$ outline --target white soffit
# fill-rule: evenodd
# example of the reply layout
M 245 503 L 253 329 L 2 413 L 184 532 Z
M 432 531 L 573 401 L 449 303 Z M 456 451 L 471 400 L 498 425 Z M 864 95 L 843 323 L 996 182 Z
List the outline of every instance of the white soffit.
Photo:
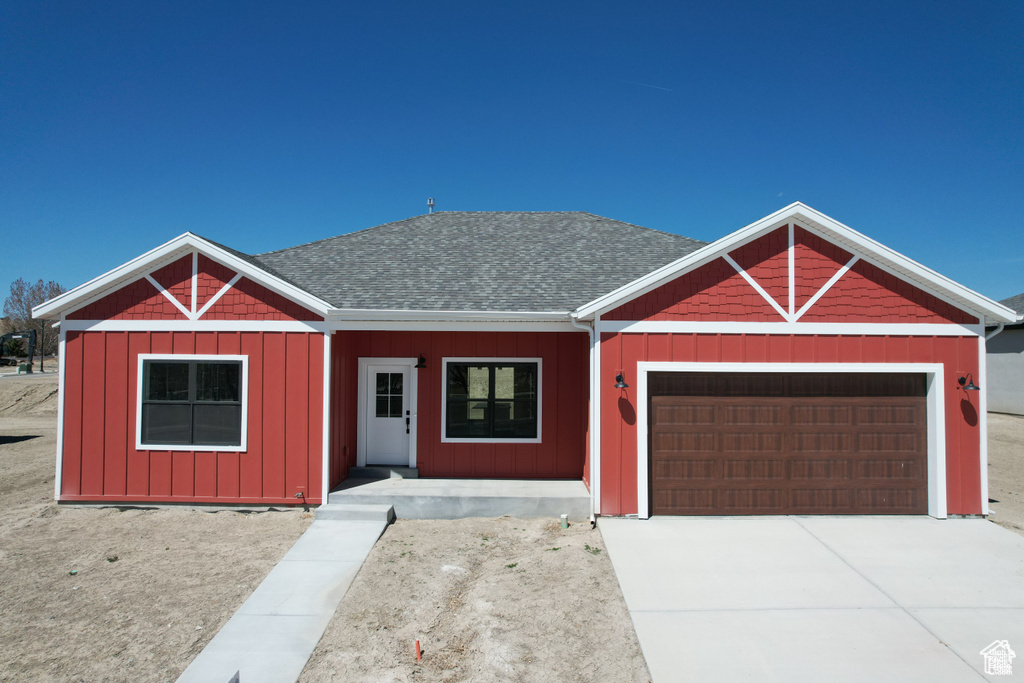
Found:
M 600 315 L 650 291 L 681 275 L 698 268 L 788 223 L 794 223 L 844 248 L 872 264 L 912 284 L 946 302 L 989 321 L 1010 322 L 1017 320 L 1016 312 L 922 265 L 841 223 L 799 202 L 788 206 L 732 233 L 684 257 L 584 305 L 572 313 L 575 318 L 589 318 Z

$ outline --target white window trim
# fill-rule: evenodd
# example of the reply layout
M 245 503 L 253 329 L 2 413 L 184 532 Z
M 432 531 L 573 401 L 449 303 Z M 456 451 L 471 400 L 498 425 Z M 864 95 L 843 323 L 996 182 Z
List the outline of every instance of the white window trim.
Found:
M 478 443 L 501 444 L 537 444 L 542 443 L 542 416 L 543 412 L 542 399 L 543 372 L 542 365 L 542 359 L 538 357 L 443 357 L 442 361 L 441 384 L 440 390 L 441 396 L 441 415 L 440 430 L 442 443 Z M 537 367 L 537 438 L 460 438 L 448 437 L 446 433 L 447 385 L 447 367 L 449 363 L 472 363 L 489 364 L 512 363 L 535 363 Z
M 945 391 L 944 366 L 940 363 L 744 363 L 656 362 L 642 361 L 637 363 L 637 472 L 638 518 L 645 519 L 650 518 L 648 444 L 648 374 L 652 372 L 707 372 L 766 373 L 771 372 L 794 373 L 914 373 L 926 375 L 927 467 L 928 515 L 941 519 L 947 518 L 945 419 Z
M 199 354 L 138 354 L 136 418 L 136 451 L 176 451 L 199 452 L 243 452 L 247 450 L 248 379 L 248 355 Z M 241 380 L 241 425 L 240 446 L 219 445 L 214 446 L 174 444 L 168 445 L 143 444 L 141 440 L 142 422 L 142 410 L 144 378 L 144 362 L 148 360 L 193 361 L 218 361 L 233 362 L 240 361 L 242 365 Z

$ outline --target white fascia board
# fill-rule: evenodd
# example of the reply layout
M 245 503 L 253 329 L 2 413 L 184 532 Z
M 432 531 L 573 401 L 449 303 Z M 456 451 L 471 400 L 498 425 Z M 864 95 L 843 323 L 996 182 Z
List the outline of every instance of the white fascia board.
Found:
M 570 312 L 492 311 L 423 310 L 373 309 L 332 309 L 326 319 L 332 321 L 413 321 L 422 322 L 447 321 L 526 322 L 569 322 Z
M 907 279 L 939 298 L 979 316 L 985 315 L 1003 322 L 1016 321 L 1016 312 L 961 285 L 800 202 L 794 203 L 734 232 L 581 307 L 573 312 L 574 317 L 586 318 L 612 310 L 627 301 L 642 295 L 687 272 L 695 269 L 789 222 L 795 222 L 824 238 L 850 247 L 858 256 L 902 279 Z
M 325 317 L 331 308 L 330 304 L 254 266 L 216 245 L 190 232 L 187 232 L 110 271 L 34 308 L 32 317 L 43 318 L 53 318 L 98 299 L 145 274 L 194 250 L 251 279 L 263 286 Z

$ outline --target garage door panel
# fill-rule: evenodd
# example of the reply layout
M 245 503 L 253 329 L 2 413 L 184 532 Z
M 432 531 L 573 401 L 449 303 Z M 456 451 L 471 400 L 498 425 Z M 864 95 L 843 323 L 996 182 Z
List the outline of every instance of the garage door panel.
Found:
M 651 378 L 650 387 L 667 395 L 651 395 L 651 497 L 653 514 L 923 514 L 927 512 L 927 449 L 924 376 L 909 375 L 885 376 L 843 374 L 799 376 L 775 374 L 694 377 L 686 373 L 655 373 Z
M 821 426 L 825 425 L 834 426 L 850 426 L 854 424 L 854 407 L 847 405 L 826 406 L 816 405 L 796 405 L 792 407 L 791 418 L 791 424 L 797 426 Z
M 905 431 L 882 433 L 883 432 L 864 433 L 857 434 L 857 450 L 862 453 L 892 453 L 896 454 L 909 453 L 920 453 L 923 449 L 925 441 L 919 434 Z
M 676 425 L 716 425 L 716 407 L 703 404 L 689 403 L 691 404 L 664 404 L 655 406 L 655 413 L 654 418 L 658 424 L 667 426 Z
M 712 459 L 672 459 L 666 458 L 656 461 L 655 465 L 654 476 L 667 484 L 673 481 L 683 482 L 696 480 L 717 479 L 721 477 L 720 469 L 722 464 Z
M 811 480 L 829 480 L 850 479 L 852 467 L 848 460 L 831 458 L 832 459 L 815 459 L 811 460 L 799 459 L 790 460 L 790 479 L 796 482 Z
M 664 430 L 657 433 L 652 439 L 652 451 L 666 453 L 683 453 L 718 452 L 718 434 L 714 432 L 695 431 L 691 432 L 672 430 Z
M 840 453 L 853 451 L 855 444 L 855 435 L 847 432 L 815 431 L 795 431 L 789 434 L 788 444 L 792 452 L 801 454 L 826 453 Z
M 855 477 L 862 479 L 896 480 L 910 480 L 925 484 L 927 479 L 926 465 L 919 457 L 909 459 L 864 459 L 856 461 Z
M 772 432 L 721 432 L 717 440 L 721 443 L 721 451 L 727 453 L 739 452 L 764 454 L 779 453 L 783 452 L 784 444 L 784 438 L 781 432 L 774 431 Z
M 854 492 L 849 489 L 823 488 L 804 488 L 792 490 L 791 506 L 792 512 L 807 514 L 815 514 L 825 510 L 831 513 L 840 513 L 853 511 Z
M 876 426 L 886 425 L 905 426 L 915 426 L 921 423 L 921 412 L 925 406 L 894 405 L 890 403 L 889 405 L 864 406 L 857 406 L 855 413 L 856 424 L 870 424 Z
M 762 481 L 782 480 L 786 479 L 786 461 L 779 459 L 750 458 L 752 459 L 723 459 L 722 479 L 727 482 L 734 483 L 741 480 Z
M 782 405 L 734 404 L 736 405 L 720 405 L 716 417 L 716 424 L 731 426 L 771 426 L 778 425 L 782 419 L 781 412 L 787 408 Z

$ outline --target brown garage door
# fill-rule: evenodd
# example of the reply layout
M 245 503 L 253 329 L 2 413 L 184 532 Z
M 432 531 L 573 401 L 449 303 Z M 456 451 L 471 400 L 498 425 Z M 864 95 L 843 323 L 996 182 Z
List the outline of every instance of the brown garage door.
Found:
M 668 515 L 847 514 L 927 514 L 927 481 L 925 381 L 924 375 L 815 374 L 653 373 L 650 377 L 650 458 L 652 514 Z

